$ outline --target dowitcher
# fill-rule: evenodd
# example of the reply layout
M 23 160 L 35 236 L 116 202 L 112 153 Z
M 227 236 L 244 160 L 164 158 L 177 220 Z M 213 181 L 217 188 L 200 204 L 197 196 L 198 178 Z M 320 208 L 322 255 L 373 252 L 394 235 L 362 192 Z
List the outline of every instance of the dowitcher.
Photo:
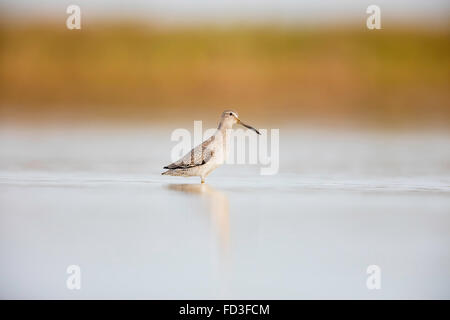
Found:
M 258 130 L 242 122 L 239 118 L 237 113 L 231 110 L 227 110 L 222 113 L 218 127 L 215 134 L 201 144 L 197 146 L 177 161 L 164 167 L 167 171 L 163 172 L 162 175 L 181 176 L 187 177 L 198 176 L 201 178 L 201 183 L 205 183 L 205 178 L 215 169 L 224 163 L 226 159 L 228 151 L 227 135 L 227 131 L 232 129 L 234 124 L 239 124 L 260 134 Z

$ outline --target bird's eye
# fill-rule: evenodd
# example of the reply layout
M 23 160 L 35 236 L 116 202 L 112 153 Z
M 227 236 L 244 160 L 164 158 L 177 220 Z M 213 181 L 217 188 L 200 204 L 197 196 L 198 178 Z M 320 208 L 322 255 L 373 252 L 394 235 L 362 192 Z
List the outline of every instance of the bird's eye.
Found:
M 229 113 L 230 116 L 232 116 L 232 113 Z

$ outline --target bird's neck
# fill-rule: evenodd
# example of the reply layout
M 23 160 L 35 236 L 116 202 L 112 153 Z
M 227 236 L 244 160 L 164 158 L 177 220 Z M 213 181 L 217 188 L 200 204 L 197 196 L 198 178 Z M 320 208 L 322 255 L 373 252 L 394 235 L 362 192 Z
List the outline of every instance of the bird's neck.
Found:
M 225 127 L 219 125 L 219 126 L 216 131 L 216 135 L 215 133 L 216 136 L 221 136 L 225 137 L 227 133 L 227 128 L 223 128 Z
M 221 134 L 225 134 L 226 130 L 228 129 L 232 129 L 232 123 L 231 125 L 227 122 L 223 123 L 225 122 L 220 122 L 217 129 L 219 131 L 223 133 Z
M 217 138 L 221 139 L 223 145 L 226 149 L 227 144 L 227 140 L 228 130 L 232 128 L 229 124 L 222 123 L 219 123 L 215 136 L 216 134 L 216 140 Z

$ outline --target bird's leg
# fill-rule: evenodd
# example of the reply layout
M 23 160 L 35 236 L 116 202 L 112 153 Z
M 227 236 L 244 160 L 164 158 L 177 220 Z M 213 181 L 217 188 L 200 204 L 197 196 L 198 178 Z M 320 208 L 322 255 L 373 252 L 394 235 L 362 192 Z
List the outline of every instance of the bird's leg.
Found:
M 201 177 L 201 182 L 202 184 L 206 182 L 205 181 L 203 177 Z

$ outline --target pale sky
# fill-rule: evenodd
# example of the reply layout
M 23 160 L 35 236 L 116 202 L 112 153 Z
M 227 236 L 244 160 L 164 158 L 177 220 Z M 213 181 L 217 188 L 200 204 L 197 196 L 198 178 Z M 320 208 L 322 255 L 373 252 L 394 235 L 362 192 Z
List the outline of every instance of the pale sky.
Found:
M 422 24 L 448 24 L 450 13 L 450 0 L 302 0 L 137 0 L 36 0 L 0 0 L 0 7 L 4 17 L 12 19 L 44 19 L 51 17 L 66 16 L 65 10 L 69 4 L 80 5 L 84 17 L 92 21 L 99 18 L 107 18 L 114 17 L 173 23 L 209 22 L 238 22 L 317 23 L 331 23 L 335 21 L 353 21 L 364 20 L 367 16 L 365 9 L 371 4 L 376 4 L 381 8 L 382 18 L 393 21 L 406 22 L 416 22 Z

